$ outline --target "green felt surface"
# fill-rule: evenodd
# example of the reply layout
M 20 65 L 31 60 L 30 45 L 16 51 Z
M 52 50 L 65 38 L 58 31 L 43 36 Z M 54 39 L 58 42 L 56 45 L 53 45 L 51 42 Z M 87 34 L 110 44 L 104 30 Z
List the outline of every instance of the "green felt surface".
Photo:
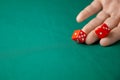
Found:
M 112 46 L 108 47 L 102 47 L 98 44 L 90 45 L 90 46 L 82 44 L 77 44 L 73 41 L 71 40 L 71 36 L 74 30 L 82 28 L 91 18 L 88 19 L 82 23 L 78 24 L 75 19 L 77 15 L 83 8 L 89 4 L 93 0 L 0 0 L 0 80 L 120 80 L 120 43 L 118 43 Z

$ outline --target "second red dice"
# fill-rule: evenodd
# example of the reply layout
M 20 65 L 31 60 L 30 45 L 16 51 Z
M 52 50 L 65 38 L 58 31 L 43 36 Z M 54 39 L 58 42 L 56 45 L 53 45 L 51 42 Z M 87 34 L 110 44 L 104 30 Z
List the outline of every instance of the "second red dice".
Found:
M 95 32 L 99 38 L 103 38 L 107 36 L 108 36 L 109 32 L 110 32 L 110 28 L 105 24 L 102 24 L 101 27 L 96 30 L 95 31 Z

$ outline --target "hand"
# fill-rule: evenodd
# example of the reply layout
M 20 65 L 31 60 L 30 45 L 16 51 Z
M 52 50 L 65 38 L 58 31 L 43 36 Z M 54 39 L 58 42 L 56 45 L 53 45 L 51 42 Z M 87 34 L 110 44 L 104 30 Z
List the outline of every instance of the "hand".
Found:
M 91 44 L 97 41 L 98 40 L 99 40 L 96 34 L 95 33 L 95 29 L 97 28 L 104 23 L 106 23 L 109 27 L 111 30 L 111 31 L 107 37 L 100 39 L 100 42 L 101 46 L 108 46 L 120 40 L 120 0 L 94 0 L 93 2 L 82 11 L 78 14 L 77 19 L 76 17 L 77 22 L 81 22 L 83 21 L 90 16 L 97 13 L 97 16 L 93 19 L 87 24 L 82 28 L 83 31 L 87 33 L 86 44 Z

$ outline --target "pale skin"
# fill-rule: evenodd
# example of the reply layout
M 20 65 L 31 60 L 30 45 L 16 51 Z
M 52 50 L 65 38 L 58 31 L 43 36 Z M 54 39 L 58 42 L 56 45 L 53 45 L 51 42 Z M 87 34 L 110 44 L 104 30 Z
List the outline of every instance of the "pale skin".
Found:
M 99 40 L 99 39 L 95 33 L 95 29 L 97 29 L 101 24 L 106 23 L 109 27 L 111 30 L 111 31 L 107 37 L 100 39 L 100 45 L 103 46 L 108 46 L 113 44 L 120 40 L 120 0 L 93 0 L 93 2 L 78 14 L 77 19 L 76 17 L 77 22 L 81 22 L 88 18 L 90 16 L 97 13 L 97 16 L 85 25 L 82 29 L 83 31 L 87 33 L 87 37 L 85 43 L 88 44 L 92 44 Z

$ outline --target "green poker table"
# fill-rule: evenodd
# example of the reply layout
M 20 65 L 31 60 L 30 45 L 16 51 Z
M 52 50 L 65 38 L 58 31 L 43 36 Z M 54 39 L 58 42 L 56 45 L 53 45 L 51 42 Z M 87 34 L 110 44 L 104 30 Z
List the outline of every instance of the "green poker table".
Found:
M 92 45 L 80 44 L 75 43 L 77 42 L 72 41 L 71 37 L 74 30 L 80 29 L 86 24 L 93 18 L 95 17 L 95 15 L 89 18 L 81 23 L 77 23 L 76 21 L 76 17 L 79 12 L 93 1 L 91 0 L 0 0 L 0 80 L 120 80 L 120 42 L 108 47 L 101 47 L 98 42 Z

